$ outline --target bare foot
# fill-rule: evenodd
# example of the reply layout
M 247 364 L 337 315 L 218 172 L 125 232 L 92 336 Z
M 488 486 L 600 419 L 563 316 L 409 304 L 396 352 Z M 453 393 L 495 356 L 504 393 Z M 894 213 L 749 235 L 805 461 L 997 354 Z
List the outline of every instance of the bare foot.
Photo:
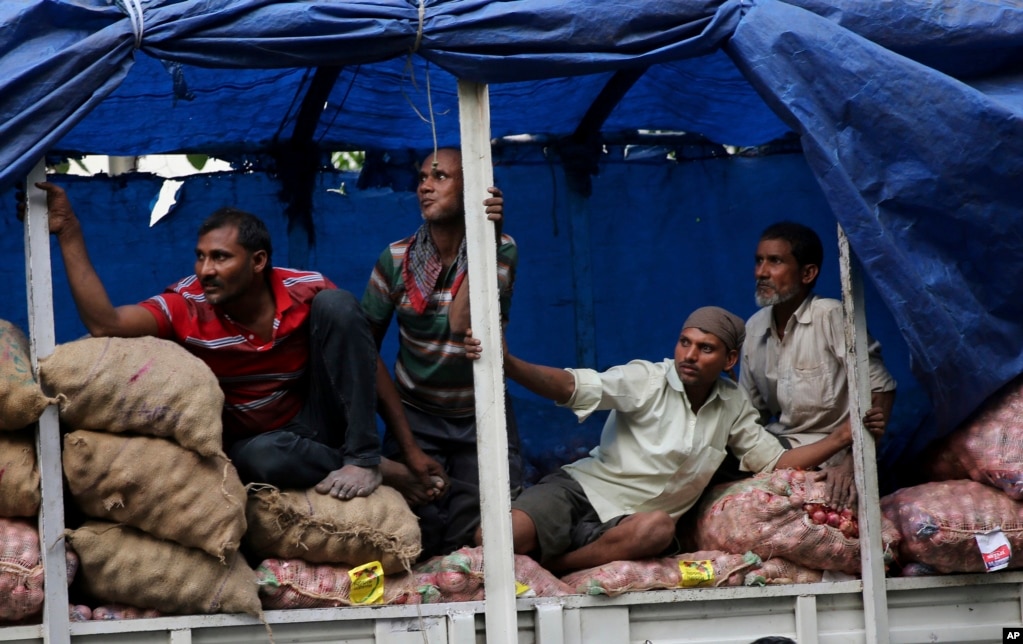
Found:
M 329 495 L 342 500 L 348 500 L 358 496 L 368 496 L 381 485 L 382 478 L 379 467 L 364 467 L 353 465 L 346 465 L 341 468 L 330 473 L 325 479 L 315 486 L 315 490 L 320 493 Z
M 441 477 L 431 476 L 432 486 L 429 488 L 425 487 L 419 478 L 403 463 L 382 457 L 380 469 L 385 484 L 398 490 L 410 505 L 422 505 L 430 502 L 443 494 L 445 483 Z

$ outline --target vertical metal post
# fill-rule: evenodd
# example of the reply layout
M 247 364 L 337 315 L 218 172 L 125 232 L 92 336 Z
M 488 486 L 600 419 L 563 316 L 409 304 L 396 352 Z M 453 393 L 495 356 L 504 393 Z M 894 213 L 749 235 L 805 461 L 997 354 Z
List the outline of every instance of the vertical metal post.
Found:
M 69 642 L 68 588 L 63 535 L 64 525 L 63 495 L 59 424 L 57 408 L 51 405 L 44 412 L 38 423 L 37 452 L 40 471 L 42 500 L 39 519 L 39 529 L 44 577 L 45 599 L 43 614 L 43 638 L 47 644 Z M 27 193 L 28 201 L 24 225 L 30 344 L 33 368 L 38 379 L 39 359 L 53 354 L 55 343 L 49 228 L 45 193 L 35 187 L 34 183 L 46 180 L 44 160 L 40 160 L 28 177 Z
M 517 641 L 514 563 L 511 527 L 508 452 L 505 407 L 502 344 L 496 254 L 496 231 L 487 218 L 481 202 L 490 195 L 485 191 L 493 182 L 490 136 L 489 92 L 487 85 L 459 80 L 458 85 L 461 131 L 465 211 L 472 328 L 474 337 L 480 338 L 483 348 L 482 358 L 474 364 L 478 459 L 479 463 L 482 523 L 484 542 L 484 572 L 486 633 L 488 641 L 508 643 Z
M 887 644 L 889 640 L 885 574 L 881 538 L 881 521 L 875 445 L 873 436 L 863 428 L 862 417 L 870 405 L 870 397 L 866 321 L 861 277 L 853 264 L 847 236 L 839 224 L 838 239 L 847 355 L 846 359 L 852 426 L 855 479 L 859 501 L 858 513 L 862 567 L 863 598 L 866 641 L 870 644 Z

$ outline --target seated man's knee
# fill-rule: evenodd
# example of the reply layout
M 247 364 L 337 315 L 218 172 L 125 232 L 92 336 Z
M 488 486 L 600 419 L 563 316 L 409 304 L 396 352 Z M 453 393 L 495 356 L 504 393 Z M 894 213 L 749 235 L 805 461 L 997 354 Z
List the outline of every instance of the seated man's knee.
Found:
M 669 546 L 675 537 L 675 522 L 670 515 L 662 511 L 653 511 L 636 515 L 636 521 L 633 527 L 635 534 L 639 535 L 655 554 L 660 552 Z
M 290 487 L 295 475 L 295 464 L 290 461 L 270 436 L 264 434 L 236 443 L 229 449 L 228 454 L 243 483 L 264 483 L 280 487 Z
M 313 299 L 311 310 L 311 316 L 319 320 L 323 315 L 342 325 L 346 325 L 353 322 L 363 322 L 365 318 L 359 302 L 351 292 L 341 289 L 331 289 L 318 292 Z
M 526 512 L 515 509 L 511 509 L 512 519 L 513 549 L 516 554 L 528 555 L 536 550 L 539 545 L 537 533 L 535 524 L 532 518 Z

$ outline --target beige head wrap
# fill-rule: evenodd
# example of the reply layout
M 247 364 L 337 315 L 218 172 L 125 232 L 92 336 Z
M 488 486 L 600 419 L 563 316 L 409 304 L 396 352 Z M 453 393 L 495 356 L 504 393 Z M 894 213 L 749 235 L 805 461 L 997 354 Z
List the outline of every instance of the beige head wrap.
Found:
M 721 339 L 729 351 L 740 348 L 745 338 L 745 326 L 743 320 L 737 316 L 722 308 L 714 306 L 707 306 L 695 310 L 685 321 L 683 328 L 695 327 L 706 333 L 711 333 Z

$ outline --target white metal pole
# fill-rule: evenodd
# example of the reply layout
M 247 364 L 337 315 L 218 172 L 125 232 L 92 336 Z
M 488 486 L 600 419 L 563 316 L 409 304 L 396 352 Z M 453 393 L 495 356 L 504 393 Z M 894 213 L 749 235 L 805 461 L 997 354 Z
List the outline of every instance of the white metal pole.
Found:
M 458 84 L 471 315 L 471 328 L 483 347 L 482 358 L 474 364 L 478 459 L 480 471 L 481 512 L 484 543 L 484 584 L 486 596 L 485 616 L 487 640 L 504 644 L 517 641 L 514 563 L 511 527 L 507 431 L 506 426 L 501 328 L 497 272 L 495 227 L 487 220 L 482 201 L 489 196 L 486 190 L 493 182 L 490 136 L 489 95 L 487 85 L 460 80 Z
M 888 644 L 889 640 L 885 574 L 881 538 L 881 521 L 875 445 L 874 438 L 862 425 L 863 414 L 870 405 L 870 390 L 868 366 L 868 347 L 864 301 L 861 277 L 853 265 L 847 236 L 839 224 L 838 237 L 847 355 L 846 360 L 852 425 L 855 478 L 858 500 L 858 515 L 860 534 L 865 631 L 867 644 Z
M 45 600 L 43 614 L 43 639 L 48 644 L 70 642 L 67 576 L 63 535 L 64 523 L 62 473 L 59 426 L 57 408 L 51 405 L 44 412 L 38 423 L 37 450 L 40 471 L 42 502 L 39 519 L 39 528 L 44 576 Z M 49 228 L 45 192 L 35 187 L 34 183 L 46 180 L 45 161 L 41 159 L 29 175 L 26 193 L 28 200 L 24 225 L 29 325 L 32 363 L 38 380 L 38 359 L 52 354 L 55 344 Z

